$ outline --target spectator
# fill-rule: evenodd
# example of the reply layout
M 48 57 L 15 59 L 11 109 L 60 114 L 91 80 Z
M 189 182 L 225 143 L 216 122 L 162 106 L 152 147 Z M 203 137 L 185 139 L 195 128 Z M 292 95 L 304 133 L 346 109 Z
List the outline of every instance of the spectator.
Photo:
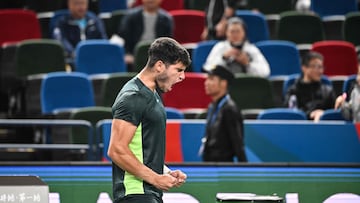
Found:
M 268 63 L 258 48 L 247 40 L 246 25 L 244 21 L 238 17 L 233 17 L 228 20 L 226 30 L 226 40 L 220 41 L 214 46 L 209 54 L 205 63 L 204 68 L 207 71 L 211 70 L 215 65 L 221 65 L 226 67 L 234 73 L 244 73 L 257 76 L 264 77 L 268 77 L 270 74 L 270 68 Z
M 131 66 L 134 62 L 134 49 L 137 43 L 141 41 L 152 41 L 159 37 L 172 37 L 173 33 L 173 20 L 168 12 L 160 8 L 161 0 L 142 0 L 142 5 L 136 7 L 131 9 L 124 17 L 121 23 L 118 35 L 124 39 L 125 43 L 125 48 L 126 52 L 125 61 L 128 65 L 129 69 L 131 69 Z
M 347 120 L 351 120 L 354 122 L 360 122 L 360 53 L 358 56 L 358 71 L 356 79 L 356 81 L 353 86 L 353 88 L 350 95 L 349 101 L 346 101 L 347 95 L 346 93 L 343 93 L 343 95 L 338 96 L 335 103 L 335 109 L 339 109 L 340 107 L 343 117 Z
M 227 19 L 234 16 L 237 6 L 238 0 L 211 0 L 207 1 L 209 2 L 205 10 L 206 18 L 205 25 L 206 25 L 202 34 L 201 37 L 204 40 L 221 40 L 225 38 L 225 30 Z
M 54 31 L 54 38 L 58 39 L 63 45 L 67 54 L 67 58 L 73 59 L 76 46 L 80 41 L 90 39 L 108 39 L 105 30 L 103 23 L 96 15 L 88 10 L 88 0 L 68 0 L 68 6 L 69 14 L 66 14 L 59 19 L 56 24 Z
M 290 86 L 286 93 L 285 97 L 285 101 L 284 105 L 289 106 L 289 102 L 296 98 L 296 107 L 304 111 L 307 115 L 308 119 L 313 120 L 316 122 L 318 121 L 324 110 L 333 108 L 335 103 L 335 93 L 332 87 L 328 85 L 321 82 L 321 78 L 323 74 L 324 70 L 323 61 L 323 56 L 319 53 L 311 51 L 305 55 L 302 61 L 302 73 L 300 77 L 296 80 L 294 84 Z
M 238 161 L 247 161 L 244 148 L 244 139 L 243 141 L 244 134 L 243 119 L 240 111 L 233 100 L 231 98 L 228 92 L 229 85 L 234 78 L 234 74 L 225 68 L 225 67 L 217 65 L 213 70 L 208 71 L 208 76 L 204 84 L 206 93 L 212 98 L 212 102 L 209 106 L 208 111 L 206 128 L 202 146 L 200 153 L 203 149 L 203 161 L 222 162 L 233 162 L 235 156 Z

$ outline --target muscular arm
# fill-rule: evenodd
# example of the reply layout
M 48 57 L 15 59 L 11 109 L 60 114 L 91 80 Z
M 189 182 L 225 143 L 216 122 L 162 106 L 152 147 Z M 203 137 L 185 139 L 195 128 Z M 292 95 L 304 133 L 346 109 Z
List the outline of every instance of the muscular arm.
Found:
M 111 136 L 110 141 L 108 152 L 108 156 L 112 159 L 113 162 L 124 170 L 162 190 L 168 190 L 172 187 L 177 185 L 178 182 L 177 179 L 169 174 L 158 174 L 140 162 L 129 148 L 129 144 L 134 136 L 137 127 L 131 123 L 123 120 L 117 119 L 113 119 L 112 126 Z

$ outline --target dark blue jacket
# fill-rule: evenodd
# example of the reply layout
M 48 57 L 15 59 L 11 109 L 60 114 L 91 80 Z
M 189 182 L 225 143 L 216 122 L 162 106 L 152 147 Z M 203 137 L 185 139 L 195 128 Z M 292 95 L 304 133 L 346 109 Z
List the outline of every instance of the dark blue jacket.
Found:
M 139 6 L 130 10 L 124 17 L 121 23 L 118 35 L 124 39 L 125 43 L 125 47 L 126 53 L 133 54 L 135 46 L 139 42 L 141 37 L 144 30 L 143 11 L 143 7 Z M 163 9 L 159 9 L 157 19 L 155 25 L 155 38 L 162 37 L 172 37 L 173 33 L 173 20 L 171 16 Z
M 65 15 L 59 19 L 54 30 L 54 37 L 59 40 L 60 40 L 63 45 L 65 50 L 68 54 L 72 54 L 75 49 L 77 44 L 82 40 L 89 39 L 108 39 L 103 23 L 94 13 L 88 12 L 86 15 L 86 27 L 83 33 L 76 22 L 73 18 L 72 18 L 70 14 Z

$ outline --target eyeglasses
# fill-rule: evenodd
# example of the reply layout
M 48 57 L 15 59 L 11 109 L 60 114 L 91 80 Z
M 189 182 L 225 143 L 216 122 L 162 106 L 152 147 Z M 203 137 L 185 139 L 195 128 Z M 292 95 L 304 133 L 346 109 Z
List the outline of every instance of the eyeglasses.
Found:
M 324 66 L 323 65 L 315 64 L 309 64 L 308 67 L 310 67 L 312 69 L 316 69 L 321 70 L 319 69 L 324 69 Z

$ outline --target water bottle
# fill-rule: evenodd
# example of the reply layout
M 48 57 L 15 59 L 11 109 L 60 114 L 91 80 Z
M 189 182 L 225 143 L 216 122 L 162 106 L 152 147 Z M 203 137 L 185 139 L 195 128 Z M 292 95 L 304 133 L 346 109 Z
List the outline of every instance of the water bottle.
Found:
M 61 38 L 61 32 L 59 28 L 55 28 L 52 34 L 54 39 L 59 40 L 60 42 Z
M 297 99 L 296 95 L 291 95 L 289 99 L 288 106 L 288 107 L 292 109 L 296 109 L 297 107 Z

